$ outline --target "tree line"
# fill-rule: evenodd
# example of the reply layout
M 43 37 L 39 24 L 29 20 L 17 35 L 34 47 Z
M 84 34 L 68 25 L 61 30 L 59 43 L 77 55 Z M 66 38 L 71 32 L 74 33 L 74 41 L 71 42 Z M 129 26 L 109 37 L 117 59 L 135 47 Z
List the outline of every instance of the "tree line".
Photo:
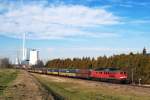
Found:
M 134 54 L 131 52 L 130 54 L 126 54 L 114 55 L 110 57 L 105 56 L 101 56 L 96 58 L 85 57 L 81 58 L 77 58 L 69 59 L 71 58 L 63 59 L 56 59 L 48 61 L 45 66 L 49 68 L 69 68 L 86 69 L 92 69 L 110 67 L 115 67 L 125 71 L 128 73 L 128 78 L 131 80 L 133 77 L 134 82 L 138 82 L 139 79 L 142 79 L 142 82 L 145 83 L 150 83 L 150 54 L 149 56 L 146 52 L 146 49 L 143 49 L 143 53 L 140 53 Z
M 0 68 L 11 68 L 12 66 L 12 64 L 10 62 L 8 58 L 0 58 Z

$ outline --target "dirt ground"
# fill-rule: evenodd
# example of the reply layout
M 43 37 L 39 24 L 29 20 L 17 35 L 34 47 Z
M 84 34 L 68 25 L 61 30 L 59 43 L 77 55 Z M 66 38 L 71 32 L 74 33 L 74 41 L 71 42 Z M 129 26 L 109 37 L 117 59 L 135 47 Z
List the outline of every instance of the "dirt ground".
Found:
M 4 97 L 2 98 L 0 98 L 0 100 L 53 100 L 52 96 L 49 93 L 48 95 L 48 91 L 47 91 L 43 88 L 41 86 L 27 71 L 21 70 L 20 71 L 16 79 L 17 80 L 14 80 L 13 84 L 10 85 L 4 92 Z
M 48 75 L 40 75 L 41 77 L 46 78 L 49 80 L 56 82 L 75 83 L 81 86 L 82 88 L 82 86 L 85 87 L 93 88 L 110 90 L 110 91 L 118 93 L 122 93 L 124 95 L 132 94 L 140 96 L 145 96 L 143 95 L 148 96 L 150 97 L 150 88 L 137 87 L 129 85 L 116 84 L 103 82 L 99 82 L 86 80 L 79 79 L 67 78 L 54 76 Z

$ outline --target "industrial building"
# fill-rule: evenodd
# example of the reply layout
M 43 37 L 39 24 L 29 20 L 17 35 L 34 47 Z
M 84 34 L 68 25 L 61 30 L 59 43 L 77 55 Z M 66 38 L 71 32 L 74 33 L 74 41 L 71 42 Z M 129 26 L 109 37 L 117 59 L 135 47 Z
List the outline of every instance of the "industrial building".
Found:
M 36 65 L 38 61 L 39 57 L 39 51 L 38 51 L 34 49 L 32 50 L 30 50 L 29 59 L 29 65 Z
M 24 65 L 30 66 L 35 65 L 36 65 L 39 59 L 39 51 L 35 49 L 30 49 L 25 47 L 26 40 L 25 36 L 25 32 L 23 35 L 23 41 L 22 48 L 23 46 L 22 51 L 22 59 L 21 64 Z

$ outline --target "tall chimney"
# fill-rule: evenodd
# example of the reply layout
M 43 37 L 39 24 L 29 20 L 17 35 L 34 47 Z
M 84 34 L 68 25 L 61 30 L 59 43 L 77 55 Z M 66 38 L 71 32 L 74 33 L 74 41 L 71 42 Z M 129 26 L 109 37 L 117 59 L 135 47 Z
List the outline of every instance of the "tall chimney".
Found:
M 23 55 L 22 56 L 22 60 L 25 60 L 25 55 L 26 57 L 25 53 L 26 55 L 25 44 L 25 33 L 23 33 L 23 40 L 22 51 L 23 49 L 22 53 Z

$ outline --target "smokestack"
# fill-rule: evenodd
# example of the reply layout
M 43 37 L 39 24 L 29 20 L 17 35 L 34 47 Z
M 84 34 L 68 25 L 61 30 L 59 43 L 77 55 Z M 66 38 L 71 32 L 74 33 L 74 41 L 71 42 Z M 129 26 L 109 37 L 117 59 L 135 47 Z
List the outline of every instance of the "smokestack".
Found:
M 23 43 L 22 48 L 23 50 L 22 55 L 23 53 L 22 58 L 22 60 L 25 60 L 25 55 L 26 57 L 25 53 L 26 55 L 25 44 L 25 32 L 23 35 Z

